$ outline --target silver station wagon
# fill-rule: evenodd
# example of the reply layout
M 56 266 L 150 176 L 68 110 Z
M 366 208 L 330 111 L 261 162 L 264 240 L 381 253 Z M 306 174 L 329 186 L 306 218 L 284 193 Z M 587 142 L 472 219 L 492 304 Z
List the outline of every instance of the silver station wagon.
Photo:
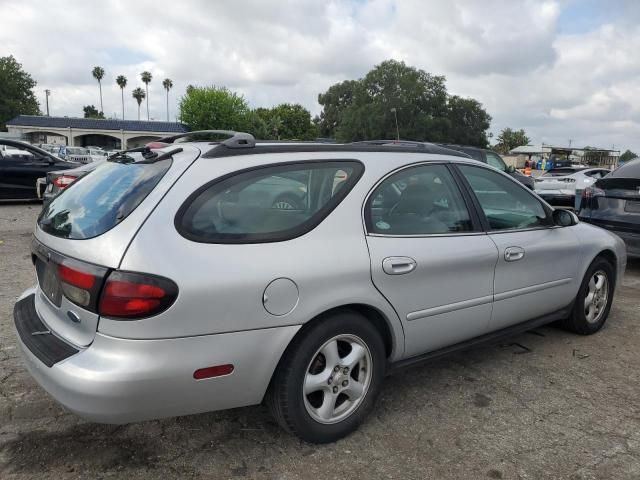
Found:
M 577 334 L 593 334 L 603 326 L 627 263 L 623 241 L 603 229 L 579 222 L 572 212 L 554 209 L 506 174 L 455 151 L 428 144 L 370 142 L 346 145 L 290 143 L 258 143 L 248 134 L 215 131 L 168 138 L 147 148 L 118 153 L 77 181 L 43 209 L 36 226 L 31 252 L 39 284 L 23 294 L 14 307 L 15 325 L 28 369 L 40 385 L 70 411 L 95 422 L 123 423 L 266 403 L 281 426 L 309 442 L 331 442 L 353 431 L 373 408 L 385 374 L 400 367 L 555 321 Z

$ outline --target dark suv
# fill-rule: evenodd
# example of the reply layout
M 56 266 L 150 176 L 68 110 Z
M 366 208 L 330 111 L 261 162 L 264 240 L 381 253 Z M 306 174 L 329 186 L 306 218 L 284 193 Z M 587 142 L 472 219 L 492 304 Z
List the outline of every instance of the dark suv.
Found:
M 533 191 L 535 182 L 533 178 L 525 175 L 521 173 L 512 166 L 507 166 L 502 158 L 494 151 L 477 147 L 449 144 L 439 144 L 443 147 L 465 153 L 474 159 L 496 168 L 508 174 Z

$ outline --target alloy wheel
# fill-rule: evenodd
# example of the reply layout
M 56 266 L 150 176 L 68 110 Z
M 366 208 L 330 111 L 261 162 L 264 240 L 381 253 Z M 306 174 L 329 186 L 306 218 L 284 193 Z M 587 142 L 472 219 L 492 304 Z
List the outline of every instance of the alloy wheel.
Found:
M 370 386 L 373 371 L 372 356 L 365 342 L 355 335 L 346 334 L 333 337 L 322 345 L 314 355 L 306 370 L 303 388 L 304 405 L 310 416 L 316 421 L 323 424 L 332 424 L 340 422 L 354 413 L 364 399 Z

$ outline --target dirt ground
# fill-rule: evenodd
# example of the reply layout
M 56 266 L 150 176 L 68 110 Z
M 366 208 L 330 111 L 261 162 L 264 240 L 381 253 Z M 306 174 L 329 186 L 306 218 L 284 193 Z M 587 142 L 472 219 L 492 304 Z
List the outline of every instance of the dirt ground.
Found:
M 551 327 L 521 335 L 503 345 L 480 348 L 429 364 L 408 369 L 387 379 L 374 415 L 353 435 L 335 444 L 320 446 L 306 444 L 280 430 L 261 406 L 120 426 L 90 424 L 64 411 L 34 382 L 23 367 L 15 338 L 11 311 L 16 297 L 36 281 L 29 255 L 30 237 L 39 204 L 0 205 L 0 477 L 4 480 L 34 478 L 258 478 L 281 479 L 313 478 L 478 479 L 640 479 L 640 262 L 630 263 L 605 329 L 591 337 L 579 337 Z

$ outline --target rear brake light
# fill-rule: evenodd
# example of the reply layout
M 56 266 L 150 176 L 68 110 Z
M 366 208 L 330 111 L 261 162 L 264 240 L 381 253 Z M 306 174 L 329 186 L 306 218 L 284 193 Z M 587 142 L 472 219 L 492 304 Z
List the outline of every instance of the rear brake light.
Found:
M 170 144 L 168 143 L 156 141 L 154 141 L 147 143 L 145 146 L 151 149 L 159 149 L 164 148 L 169 146 Z
M 79 177 L 68 175 L 61 175 L 61 176 L 54 178 L 52 182 L 56 186 L 61 190 L 66 188 L 78 178 Z
M 583 192 L 583 197 L 588 198 L 600 197 L 605 196 L 605 191 L 601 189 L 594 186 L 590 186 L 590 187 L 585 188 Z
M 177 285 L 169 279 L 140 273 L 114 271 L 109 276 L 105 284 L 99 304 L 99 315 L 109 317 L 127 319 L 137 319 L 156 315 L 169 308 L 176 298 L 178 291 Z

